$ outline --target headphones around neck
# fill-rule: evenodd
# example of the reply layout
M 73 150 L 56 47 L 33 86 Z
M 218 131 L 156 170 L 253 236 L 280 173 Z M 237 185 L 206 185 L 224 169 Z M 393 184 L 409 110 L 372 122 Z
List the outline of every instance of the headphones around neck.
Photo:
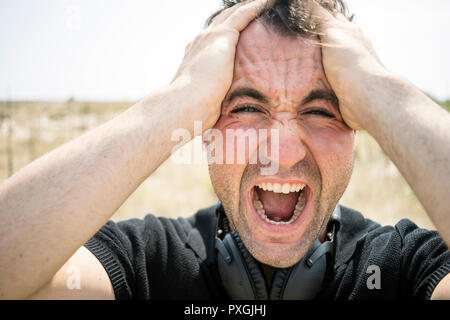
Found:
M 326 239 L 322 244 L 317 238 L 304 257 L 296 264 L 288 268 L 277 269 L 274 274 L 270 291 L 267 288 L 264 276 L 257 262 L 247 250 L 239 236 L 235 231 L 228 232 L 222 240 L 216 235 L 216 248 L 218 252 L 218 266 L 223 285 L 231 298 L 235 300 L 306 300 L 315 298 L 322 287 L 327 271 L 327 255 L 334 256 L 334 237 L 339 227 L 340 215 L 340 208 L 338 204 L 329 220 L 328 229 L 333 231 L 327 233 Z

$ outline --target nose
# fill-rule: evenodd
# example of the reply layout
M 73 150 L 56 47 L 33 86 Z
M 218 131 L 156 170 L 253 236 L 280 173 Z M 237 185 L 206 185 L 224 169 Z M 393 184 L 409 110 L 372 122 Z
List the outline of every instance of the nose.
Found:
M 276 119 L 272 122 L 270 142 L 271 146 L 271 150 L 275 150 L 276 147 L 278 151 L 278 159 L 276 159 L 277 152 L 272 152 L 270 156 L 270 161 L 275 161 L 280 169 L 290 169 L 305 158 L 306 154 L 306 147 L 303 140 L 302 129 L 296 120 L 296 115 L 288 112 L 277 115 Z M 278 133 L 278 139 L 274 136 Z

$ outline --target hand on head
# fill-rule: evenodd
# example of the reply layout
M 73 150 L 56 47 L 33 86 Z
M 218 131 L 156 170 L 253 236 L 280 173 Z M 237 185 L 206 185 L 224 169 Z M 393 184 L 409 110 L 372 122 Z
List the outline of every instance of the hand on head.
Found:
M 175 76 L 173 82 L 178 83 L 182 86 L 188 86 L 190 94 L 187 98 L 197 102 L 202 109 L 202 119 L 197 120 L 204 120 L 204 130 L 212 127 L 217 120 L 220 114 L 220 106 L 232 82 L 234 62 L 236 46 L 238 42 L 240 33 L 251 21 L 255 19 L 268 3 L 274 0 L 255 0 L 253 1 L 245 1 L 222 11 L 206 29 L 202 32 L 191 42 L 186 47 L 184 59 Z
M 336 12 L 330 12 L 317 3 L 313 1 L 313 13 L 314 19 L 317 19 L 318 32 L 321 40 L 323 66 L 328 80 L 339 101 L 341 113 L 346 123 L 352 128 L 358 130 L 365 129 L 358 118 L 359 108 L 370 107 L 361 103 L 364 98 L 360 97 L 361 91 L 358 85 L 364 82 L 370 81 L 370 75 L 383 74 L 388 72 L 382 64 L 373 47 L 369 39 L 365 37 L 360 28 L 351 22 L 340 13 Z

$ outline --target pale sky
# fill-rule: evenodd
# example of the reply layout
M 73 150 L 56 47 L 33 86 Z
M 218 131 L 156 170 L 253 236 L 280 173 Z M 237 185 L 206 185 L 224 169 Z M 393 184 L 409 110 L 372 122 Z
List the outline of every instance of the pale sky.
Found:
M 134 101 L 169 83 L 173 77 L 183 57 L 185 45 L 200 32 L 207 17 L 221 5 L 219 0 L 20 0 L 0 0 L 0 99 L 27 100 L 65 100 L 72 96 L 79 100 L 121 100 Z M 356 22 L 373 42 L 376 51 L 387 68 L 409 79 L 421 89 L 441 99 L 450 98 L 450 0 L 347 0 L 350 10 L 356 14 Z

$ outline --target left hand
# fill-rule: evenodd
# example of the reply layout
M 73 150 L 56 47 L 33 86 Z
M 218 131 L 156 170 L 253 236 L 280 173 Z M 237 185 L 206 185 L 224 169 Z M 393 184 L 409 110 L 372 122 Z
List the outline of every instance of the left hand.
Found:
M 347 125 L 356 130 L 360 130 L 365 129 L 361 121 L 364 117 L 364 108 L 370 108 L 364 96 L 364 91 L 370 89 L 362 86 L 370 83 L 370 75 L 388 74 L 388 72 L 379 59 L 370 41 L 364 35 L 358 26 L 348 21 L 341 13 L 332 14 L 315 2 L 314 14 L 318 19 L 319 30 L 322 46 L 322 56 L 324 69 L 328 80 L 339 100 L 341 114 Z

